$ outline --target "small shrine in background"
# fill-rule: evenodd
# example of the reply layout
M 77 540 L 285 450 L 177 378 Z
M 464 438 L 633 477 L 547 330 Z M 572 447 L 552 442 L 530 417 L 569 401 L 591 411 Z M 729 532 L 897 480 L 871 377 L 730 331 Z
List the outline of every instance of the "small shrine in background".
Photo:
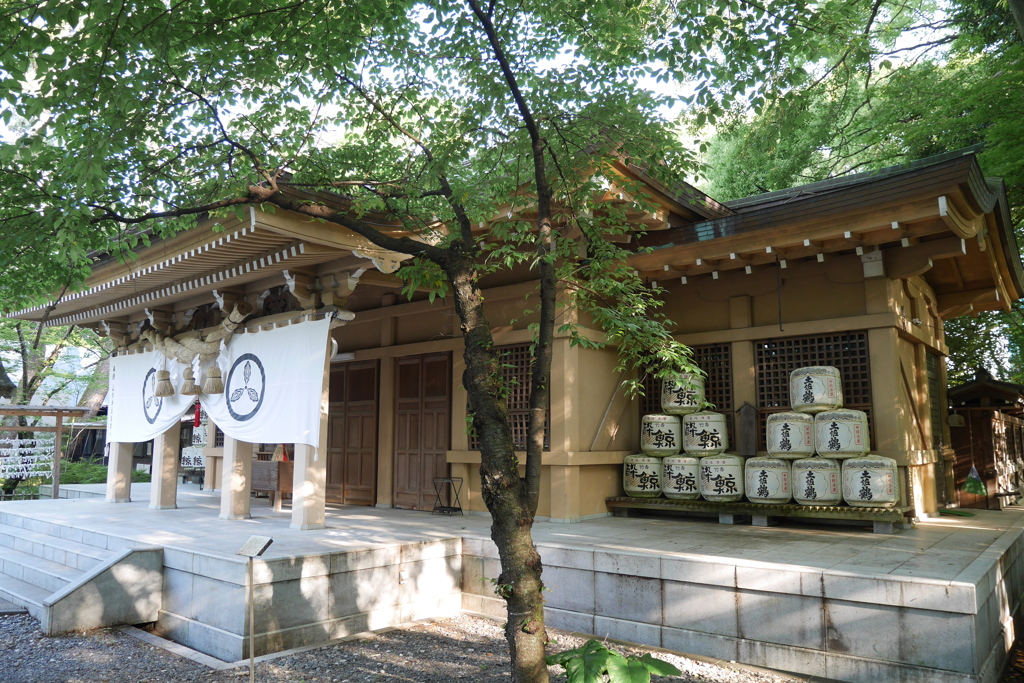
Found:
M 1017 501 L 1024 491 L 1024 386 L 997 380 L 986 369 L 979 369 L 972 381 L 950 388 L 948 392 L 950 407 L 949 421 L 951 445 L 956 455 L 954 470 L 954 491 L 947 492 L 947 496 L 961 507 L 989 509 L 1000 509 Z M 984 484 L 984 495 L 964 491 L 964 485 L 973 466 Z

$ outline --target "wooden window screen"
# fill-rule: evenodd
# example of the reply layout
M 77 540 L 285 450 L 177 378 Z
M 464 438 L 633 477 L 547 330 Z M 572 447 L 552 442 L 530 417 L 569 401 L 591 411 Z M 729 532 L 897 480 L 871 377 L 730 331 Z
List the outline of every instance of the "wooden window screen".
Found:
M 726 343 L 695 346 L 691 347 L 694 363 L 706 373 L 705 382 L 705 396 L 707 401 L 714 405 L 713 411 L 723 414 L 726 418 L 730 444 L 735 444 L 734 418 L 732 388 L 731 345 Z M 661 413 L 661 401 L 662 381 L 649 374 L 643 380 L 644 396 L 640 398 L 641 415 Z
M 843 407 L 867 412 L 872 447 L 874 447 L 874 432 L 872 422 L 872 402 L 867 331 L 855 331 L 825 335 L 767 339 L 754 341 L 757 383 L 757 399 L 759 411 L 759 448 L 765 450 L 765 427 L 768 414 L 790 410 L 789 379 L 792 370 L 809 366 L 834 366 L 839 370 L 843 394 Z
M 502 380 L 507 392 L 507 402 L 514 446 L 518 448 L 526 448 L 529 422 L 529 409 L 530 391 L 532 386 L 531 373 L 532 356 L 529 343 L 499 346 L 495 349 L 499 356 Z M 547 408 L 545 420 L 544 449 L 550 449 L 550 407 Z M 479 449 L 479 440 L 475 433 L 470 435 L 470 449 L 475 450 Z
M 220 429 L 216 429 L 214 439 L 214 447 L 224 447 L 224 433 Z

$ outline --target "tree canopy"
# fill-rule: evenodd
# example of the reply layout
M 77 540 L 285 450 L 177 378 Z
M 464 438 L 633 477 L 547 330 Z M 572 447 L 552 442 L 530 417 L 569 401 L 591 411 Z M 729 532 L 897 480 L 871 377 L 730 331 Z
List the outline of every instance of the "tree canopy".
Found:
M 790 90 L 756 116 L 735 107 L 710 142 L 705 159 L 707 191 L 722 201 L 789 187 L 853 172 L 871 170 L 962 148 L 975 148 L 985 173 L 1005 179 L 1013 220 L 1018 224 L 1018 241 L 1024 240 L 1024 104 L 1018 94 L 1024 89 L 1024 30 L 1011 11 L 1022 3 L 1002 3 L 995 0 L 966 0 L 944 8 L 919 4 L 913 13 L 900 3 L 880 3 L 872 29 L 865 32 L 863 53 L 840 52 L 817 67 L 818 77 Z M 947 321 L 945 328 L 949 347 L 949 379 L 954 384 L 972 379 L 976 368 L 985 367 L 1007 380 L 1024 382 L 1024 320 L 1018 303 L 1010 311 L 986 312 Z

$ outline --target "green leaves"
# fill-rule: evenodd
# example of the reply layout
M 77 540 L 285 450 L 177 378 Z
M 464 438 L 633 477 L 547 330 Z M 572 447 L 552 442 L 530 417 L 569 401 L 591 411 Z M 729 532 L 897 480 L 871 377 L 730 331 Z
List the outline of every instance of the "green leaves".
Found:
M 634 655 L 624 656 L 607 648 L 598 641 L 590 639 L 581 647 L 551 655 L 546 658 L 547 664 L 562 666 L 566 672 L 568 683 L 603 683 L 605 673 L 611 683 L 649 683 L 652 675 L 669 676 L 682 674 L 677 668 L 667 662 L 654 658 L 648 652 L 639 657 Z

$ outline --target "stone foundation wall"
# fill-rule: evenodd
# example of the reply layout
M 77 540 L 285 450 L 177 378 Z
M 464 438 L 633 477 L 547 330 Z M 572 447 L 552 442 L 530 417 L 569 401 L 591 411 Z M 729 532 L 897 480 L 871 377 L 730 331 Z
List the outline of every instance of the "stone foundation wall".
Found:
M 539 546 L 544 566 L 547 623 L 553 627 L 732 661 L 858 683 L 888 680 L 910 683 L 996 682 L 1014 638 L 1012 615 L 1018 612 L 1024 580 L 1024 535 L 1011 529 L 952 582 L 929 579 L 924 565 L 920 577 L 874 576 L 731 559 L 665 556 Z M 462 588 L 464 610 L 502 618 L 504 602 L 494 596 L 490 580 L 500 571 L 494 546 L 487 540 L 465 539 Z
M 461 611 L 461 538 L 391 546 L 376 549 L 254 560 L 255 654 L 260 655 L 312 644 L 419 619 L 450 616 Z M 248 657 L 247 571 L 245 558 L 228 558 L 168 548 L 164 552 L 164 595 L 156 630 L 165 637 L 225 661 L 237 661 Z

